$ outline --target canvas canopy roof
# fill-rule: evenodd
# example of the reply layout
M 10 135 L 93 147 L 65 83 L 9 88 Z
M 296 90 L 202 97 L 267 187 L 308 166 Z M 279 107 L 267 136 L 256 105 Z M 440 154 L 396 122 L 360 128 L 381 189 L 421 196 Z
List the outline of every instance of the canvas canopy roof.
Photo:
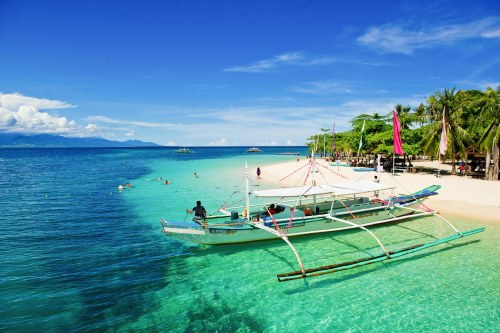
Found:
M 305 197 L 315 195 L 327 195 L 329 194 L 333 196 L 350 195 L 383 190 L 392 189 L 395 187 L 390 187 L 379 183 L 368 181 L 363 182 L 357 182 L 333 184 L 329 184 L 313 186 L 303 186 L 273 189 L 261 190 L 253 191 L 252 194 L 258 197 Z

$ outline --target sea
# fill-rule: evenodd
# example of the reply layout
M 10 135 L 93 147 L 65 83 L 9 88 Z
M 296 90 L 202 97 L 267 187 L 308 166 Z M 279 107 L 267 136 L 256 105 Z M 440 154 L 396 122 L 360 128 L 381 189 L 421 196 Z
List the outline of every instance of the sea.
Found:
M 0 332 L 500 332 L 500 224 L 472 218 L 445 217 L 461 230 L 485 226 L 487 231 L 469 237 L 452 241 L 408 256 L 321 276 L 278 283 L 277 274 L 300 269 L 294 255 L 282 240 L 235 245 L 204 246 L 168 238 L 161 232 L 160 219 L 183 221 L 191 219 L 186 213 L 199 199 L 209 212 L 231 204 L 241 205 L 245 192 L 245 165 L 252 180 L 251 189 L 269 186 L 256 179 L 256 168 L 275 163 L 296 160 L 296 156 L 278 153 L 300 152 L 300 166 L 307 153 L 306 147 L 264 147 L 261 153 L 248 153 L 245 147 L 192 147 L 193 154 L 181 154 L 169 147 L 158 148 L 0 149 Z M 381 250 L 369 234 L 361 230 L 291 239 L 307 268 L 381 254 Z M 452 230 L 442 221 L 435 217 L 371 228 L 373 232 L 391 249 L 424 242 L 451 234 Z

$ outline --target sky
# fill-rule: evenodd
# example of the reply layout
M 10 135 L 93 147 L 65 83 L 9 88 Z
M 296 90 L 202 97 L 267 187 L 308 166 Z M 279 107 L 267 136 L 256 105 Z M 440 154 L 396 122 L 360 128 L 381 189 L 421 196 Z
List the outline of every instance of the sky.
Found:
M 100 137 L 116 141 L 139 140 L 170 146 L 241 146 L 304 145 L 308 137 L 335 126 L 335 132 L 350 130 L 350 120 L 361 114 L 389 114 L 396 104 L 416 107 L 431 95 L 444 89 L 477 89 L 496 88 L 500 83 L 500 1 L 463 0 L 447 1 L 369 1 L 177 0 L 111 1 L 93 0 L 0 0 L 0 132 L 32 134 L 46 133 L 74 137 Z

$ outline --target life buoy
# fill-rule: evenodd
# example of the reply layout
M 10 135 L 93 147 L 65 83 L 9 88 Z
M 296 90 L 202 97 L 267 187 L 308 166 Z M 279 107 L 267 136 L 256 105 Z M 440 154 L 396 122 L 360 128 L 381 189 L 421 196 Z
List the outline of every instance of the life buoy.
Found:
M 312 208 L 307 208 L 304 212 L 306 216 L 310 216 L 314 214 L 313 213 L 311 209 Z

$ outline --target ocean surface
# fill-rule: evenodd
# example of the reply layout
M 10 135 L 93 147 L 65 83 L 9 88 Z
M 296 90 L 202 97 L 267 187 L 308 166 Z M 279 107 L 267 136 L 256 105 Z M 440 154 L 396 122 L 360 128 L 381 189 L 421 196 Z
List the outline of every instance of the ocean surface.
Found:
M 299 151 L 303 160 L 306 153 L 305 147 L 265 147 L 262 153 L 247 153 L 244 147 L 218 148 L 194 148 L 195 154 L 178 154 L 171 148 L 93 149 L 0 149 L 0 332 L 402 332 L 500 332 L 500 224 L 464 218 L 449 218 L 459 229 L 466 230 L 485 225 L 486 232 L 438 246 L 409 256 L 350 270 L 308 279 L 279 283 L 275 275 L 299 269 L 293 254 L 281 240 L 240 245 L 204 247 L 168 238 L 161 232 L 159 218 L 182 221 L 189 218 L 184 211 L 200 199 L 209 213 L 228 203 L 242 204 L 244 190 L 244 169 L 247 162 L 254 186 L 265 186 L 255 179 L 255 168 L 271 163 L 295 160 L 295 156 L 275 155 L 279 152 Z M 347 232 L 292 240 L 307 267 L 336 263 L 380 253 L 374 241 L 361 231 Z M 422 220 L 376 227 L 372 229 L 391 249 L 431 240 L 451 233 L 451 229 L 435 217 Z M 128 182 L 133 186 L 120 191 L 117 187 Z

